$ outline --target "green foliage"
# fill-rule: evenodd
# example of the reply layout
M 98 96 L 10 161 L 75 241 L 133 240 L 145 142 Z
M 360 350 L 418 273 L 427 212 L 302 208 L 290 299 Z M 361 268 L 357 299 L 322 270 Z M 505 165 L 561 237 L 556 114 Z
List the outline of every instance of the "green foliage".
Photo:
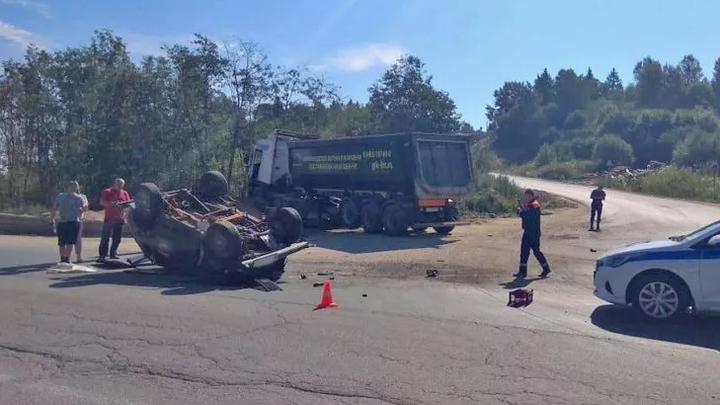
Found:
M 605 168 L 609 166 L 618 165 L 631 165 L 634 159 L 634 155 L 632 146 L 621 138 L 614 135 L 605 135 L 604 137 L 598 138 L 594 146 L 592 154 L 593 159 L 597 162 L 599 167 Z
M 494 138 L 493 148 L 500 158 L 515 166 L 513 173 L 559 180 L 580 179 L 584 173 L 606 169 L 610 165 L 625 165 L 643 169 L 651 160 L 672 163 L 677 167 L 634 179 L 602 179 L 605 186 L 681 198 L 695 198 L 718 202 L 714 178 L 698 173 L 697 169 L 715 165 L 720 161 L 720 57 L 715 61 L 712 74 L 706 77 L 698 60 L 692 55 L 686 55 L 675 65 L 662 63 L 650 57 L 643 58 L 633 69 L 633 82 L 624 84 L 614 68 L 603 81 L 597 80 L 591 70 L 579 75 L 570 69 L 561 69 L 554 77 L 545 69 L 531 82 L 507 82 L 494 92 L 494 104 L 486 107 L 488 127 Z
M 616 70 L 612 69 L 604 81 L 597 80 L 591 69 L 581 75 L 570 69 L 561 69 L 554 77 L 545 69 L 531 82 L 514 81 L 505 83 L 494 92 L 494 104 L 486 107 L 486 115 L 489 121 L 488 129 L 494 136 L 493 148 L 499 157 L 514 165 L 525 165 L 525 169 L 553 166 L 542 170 L 556 177 L 564 177 L 559 173 L 570 169 L 560 164 L 578 159 L 595 161 L 600 169 L 608 163 L 644 167 L 652 160 L 675 163 L 682 166 L 703 165 L 720 159 L 720 57 L 715 63 L 711 77 L 707 79 L 698 60 L 692 55 L 686 55 L 677 65 L 663 64 L 649 56 L 637 63 L 633 70 L 633 83 L 623 84 Z

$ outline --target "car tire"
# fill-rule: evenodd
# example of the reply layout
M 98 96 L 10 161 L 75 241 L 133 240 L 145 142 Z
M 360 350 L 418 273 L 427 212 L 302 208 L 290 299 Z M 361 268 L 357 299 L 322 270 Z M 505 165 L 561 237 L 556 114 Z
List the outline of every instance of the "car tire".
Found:
M 660 321 L 677 318 L 686 314 L 691 302 L 690 292 L 681 280 L 676 276 L 661 273 L 643 276 L 633 283 L 632 304 L 633 308 L 647 319 L 655 321 Z
M 288 246 L 302 239 L 304 232 L 304 226 L 302 218 L 298 210 L 291 207 L 282 207 L 271 217 L 269 222 L 270 234 L 275 240 L 281 244 Z
M 225 176 L 220 171 L 207 171 L 201 176 L 198 183 L 198 190 L 196 190 L 196 194 L 201 198 L 206 199 L 214 199 L 228 195 L 229 189 L 229 185 Z
M 229 222 L 220 220 L 213 223 L 209 226 L 205 234 L 203 241 L 205 252 L 214 259 L 217 259 L 224 263 L 237 261 L 243 253 L 243 240 L 236 226 Z
M 152 183 L 142 183 L 135 194 L 134 202 L 136 207 L 131 211 L 131 218 L 133 225 L 141 231 L 146 232 L 153 229 L 158 219 L 162 214 L 163 206 L 163 197 L 162 193 L 156 184 Z

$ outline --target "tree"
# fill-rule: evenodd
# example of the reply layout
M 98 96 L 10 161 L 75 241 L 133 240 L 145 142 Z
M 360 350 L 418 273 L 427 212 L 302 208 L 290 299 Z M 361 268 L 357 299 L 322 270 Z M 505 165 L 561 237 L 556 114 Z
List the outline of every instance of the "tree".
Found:
M 405 56 L 400 59 L 387 70 L 380 80 L 370 87 L 369 107 L 373 118 L 384 130 L 392 132 L 426 132 L 449 133 L 458 131 L 460 127 L 460 117 L 456 110 L 456 105 L 447 92 L 435 89 L 432 83 L 432 76 L 428 75 L 424 68 L 424 64 L 417 56 Z

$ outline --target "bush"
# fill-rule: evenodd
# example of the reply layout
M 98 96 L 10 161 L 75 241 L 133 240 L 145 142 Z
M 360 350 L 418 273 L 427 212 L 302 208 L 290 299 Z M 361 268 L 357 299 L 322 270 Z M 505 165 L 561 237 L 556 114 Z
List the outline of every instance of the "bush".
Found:
M 601 168 L 608 162 L 612 165 L 631 165 L 634 159 L 634 154 L 632 146 L 621 138 L 614 135 L 605 135 L 596 141 L 592 153 L 593 159 L 598 163 Z
M 515 211 L 516 200 L 522 195 L 522 189 L 519 187 L 506 176 L 500 176 L 496 177 L 488 174 L 479 174 L 477 177 L 477 193 L 460 201 L 460 211 L 464 213 L 491 213 L 500 214 L 511 213 Z

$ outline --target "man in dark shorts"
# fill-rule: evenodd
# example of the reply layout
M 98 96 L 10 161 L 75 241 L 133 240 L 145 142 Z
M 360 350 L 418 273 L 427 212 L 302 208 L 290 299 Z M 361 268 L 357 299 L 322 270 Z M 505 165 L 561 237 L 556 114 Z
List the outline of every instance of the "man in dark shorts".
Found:
M 541 266 L 542 270 L 539 278 L 545 278 L 552 272 L 544 254 L 540 249 L 541 227 L 541 217 L 540 204 L 535 196 L 535 192 L 531 189 L 527 189 L 524 193 L 524 201 L 519 201 L 517 212 L 522 220 L 522 226 L 523 232 L 521 242 L 521 246 L 519 270 L 514 276 L 521 279 L 527 278 L 527 264 L 531 250 Z
M 603 189 L 603 186 L 599 186 L 594 190 L 592 191 L 590 197 L 592 201 L 591 203 L 591 207 L 590 226 L 589 231 L 600 231 L 600 225 L 603 205 L 606 195 Z
M 80 219 L 85 204 L 83 198 L 78 192 L 79 185 L 75 180 L 68 183 L 66 191 L 59 194 L 56 198 L 50 212 L 50 221 L 54 223 L 58 239 L 58 243 L 61 263 L 69 263 L 71 254 L 74 246 L 78 238 Z M 55 218 L 59 213 L 59 217 L 56 222 Z
M 98 262 L 104 262 L 109 252 L 111 259 L 118 259 L 117 252 L 119 246 L 122 238 L 123 228 L 126 220 L 125 211 L 118 205 L 124 202 L 130 201 L 130 194 L 124 189 L 125 181 L 120 178 L 116 178 L 111 187 L 102 191 L 100 202 L 105 209 L 104 221 L 99 248 L 99 255 Z M 112 243 L 109 242 L 112 237 Z

